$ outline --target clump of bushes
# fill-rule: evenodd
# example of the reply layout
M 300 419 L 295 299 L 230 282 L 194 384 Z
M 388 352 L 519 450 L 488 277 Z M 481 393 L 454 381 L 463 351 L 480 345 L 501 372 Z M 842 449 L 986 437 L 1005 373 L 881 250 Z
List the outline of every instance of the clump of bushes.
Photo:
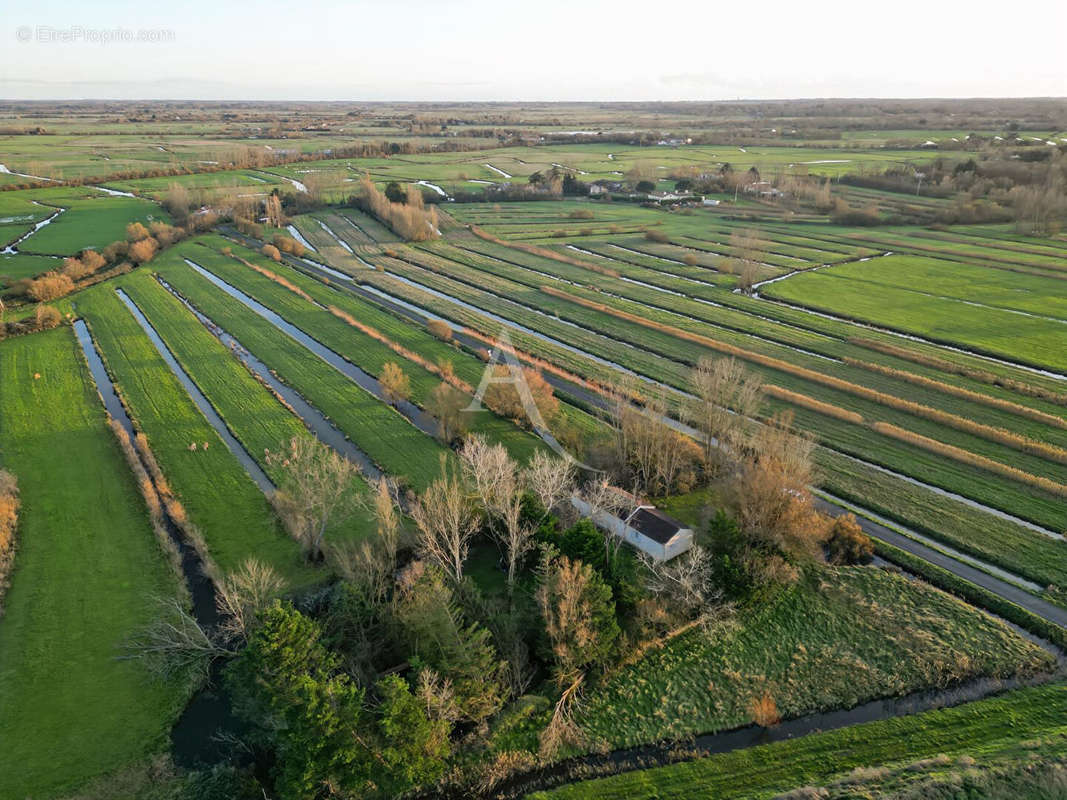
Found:
M 425 208 L 423 195 L 417 186 L 409 185 L 404 202 L 395 202 L 379 191 L 369 177 L 364 175 L 361 182 L 362 195 L 361 202 L 365 209 L 385 223 L 396 233 L 408 241 L 425 241 L 440 236 L 436 207 Z
M 649 230 L 645 232 L 645 240 L 658 243 L 669 243 L 669 237 L 661 231 L 655 230 Z
M 872 205 L 859 209 L 852 208 L 848 203 L 841 198 L 837 198 L 833 210 L 830 215 L 830 219 L 833 224 L 848 226 L 860 226 L 865 227 L 876 226 L 882 223 L 877 207 Z
M 446 342 L 451 340 L 452 336 L 452 330 L 448 323 L 442 320 L 431 319 L 426 322 L 426 327 L 429 332 L 436 337 Z
M 39 330 L 47 330 L 55 328 L 61 323 L 62 317 L 59 311 L 53 307 L 45 305 L 39 305 L 36 310 L 35 315 L 35 322 Z
M 269 244 L 264 244 L 261 250 L 262 254 L 276 262 L 280 262 L 282 257 L 280 250 L 276 246 Z
M 3 598 L 8 585 L 11 567 L 14 559 L 15 545 L 15 536 L 20 506 L 20 502 L 17 481 L 14 475 L 0 468 L 0 617 L 3 613 Z
M 272 240 L 273 246 L 282 253 L 286 253 L 298 257 L 303 256 L 306 251 L 305 246 L 300 242 L 294 238 L 280 234 L 276 234 Z
M 30 282 L 26 290 L 26 295 L 31 299 L 38 302 L 54 300 L 64 296 L 74 289 L 74 284 L 70 277 L 60 272 L 51 271 Z
M 830 530 L 826 543 L 827 555 L 830 562 L 836 564 L 865 564 L 870 562 L 874 554 L 874 546 L 869 536 L 865 534 L 853 514 L 849 513 L 835 518 Z

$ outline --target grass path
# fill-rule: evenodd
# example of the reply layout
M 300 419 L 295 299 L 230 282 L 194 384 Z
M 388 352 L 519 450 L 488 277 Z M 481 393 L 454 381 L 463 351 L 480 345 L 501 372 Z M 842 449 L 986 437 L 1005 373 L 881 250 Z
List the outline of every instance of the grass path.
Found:
M 151 529 L 146 510 L 113 436 L 69 327 L 0 343 L 0 464 L 18 475 L 23 505 L 13 580 L 0 632 L 0 798 L 43 797 L 105 771 L 124 766 L 160 748 L 186 694 L 182 685 L 151 683 L 139 664 L 114 660 L 121 642 L 154 614 L 150 596 L 173 596 L 179 584 Z

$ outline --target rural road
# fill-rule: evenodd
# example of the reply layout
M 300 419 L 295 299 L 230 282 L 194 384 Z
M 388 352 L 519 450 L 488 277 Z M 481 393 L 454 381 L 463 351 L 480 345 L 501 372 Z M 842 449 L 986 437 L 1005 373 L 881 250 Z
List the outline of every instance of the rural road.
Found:
M 1051 604 L 1020 587 L 990 574 L 861 515 L 856 517 L 860 526 L 868 535 L 920 558 L 1023 608 L 1048 622 L 1067 628 L 1067 610 Z M 327 280 L 333 285 L 422 325 L 428 316 L 365 290 L 356 283 L 345 284 L 304 262 L 286 258 L 290 265 L 299 270 Z M 577 400 L 586 406 L 606 410 L 609 401 L 599 394 L 546 371 L 544 378 L 556 390 Z M 851 509 L 820 497 L 815 497 L 816 508 L 834 517 L 862 508 L 853 503 Z M 482 341 L 455 329 L 453 336 L 464 347 L 475 349 L 485 347 Z

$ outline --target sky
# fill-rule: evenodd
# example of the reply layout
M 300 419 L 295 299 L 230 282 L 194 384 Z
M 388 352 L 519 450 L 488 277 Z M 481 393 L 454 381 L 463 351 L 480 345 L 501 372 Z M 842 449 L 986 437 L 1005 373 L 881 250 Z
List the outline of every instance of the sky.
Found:
M 907 0 L 879 4 L 832 0 L 719 4 L 708 0 L 611 0 L 540 0 L 533 2 L 470 0 L 310 0 L 245 4 L 222 0 L 151 3 L 116 0 L 35 0 L 34 4 L 6 1 L 0 15 L 0 99 L 201 99 L 205 100 L 616 101 L 766 99 L 825 97 L 998 97 L 1067 96 L 1067 58 L 1062 47 L 1067 24 L 1067 0 L 1038 0 L 998 6 Z

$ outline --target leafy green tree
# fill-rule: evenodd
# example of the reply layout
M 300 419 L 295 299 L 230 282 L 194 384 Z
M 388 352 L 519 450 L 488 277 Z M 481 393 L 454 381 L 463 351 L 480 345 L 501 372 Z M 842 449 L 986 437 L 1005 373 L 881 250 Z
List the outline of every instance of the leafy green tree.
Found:
M 290 606 L 277 601 L 262 613 L 260 626 L 250 638 L 247 647 L 229 668 L 227 677 L 238 713 L 256 726 L 276 753 L 275 789 L 282 800 L 304 800 L 363 789 L 370 778 L 374 750 L 365 733 L 364 691 L 339 669 L 338 658 L 323 646 L 319 624 Z
M 489 631 L 476 623 L 467 622 L 441 570 L 421 563 L 412 566 L 401 582 L 396 600 L 395 617 L 400 626 L 400 635 L 411 654 L 410 661 L 415 667 L 429 666 L 443 678 L 451 681 L 456 703 L 463 718 L 476 722 L 485 720 L 502 706 L 506 698 L 503 686 L 504 665 L 493 646 Z
M 615 644 L 620 635 L 611 589 L 594 569 L 587 564 L 561 556 L 548 565 L 536 593 L 552 654 L 556 663 L 556 680 L 561 687 L 571 684 L 588 670 L 606 663 L 615 652 Z
M 404 203 L 406 199 L 406 194 L 397 181 L 390 181 L 385 188 L 385 195 L 392 203 Z
M 390 675 L 377 682 L 377 689 L 381 699 L 380 716 L 378 723 L 383 742 L 379 753 L 383 768 L 374 780 L 381 793 L 393 796 L 414 786 L 435 780 L 443 773 L 445 759 L 450 752 L 449 737 L 451 725 L 446 719 L 430 719 L 425 704 L 413 694 L 407 682 L 398 676 Z

